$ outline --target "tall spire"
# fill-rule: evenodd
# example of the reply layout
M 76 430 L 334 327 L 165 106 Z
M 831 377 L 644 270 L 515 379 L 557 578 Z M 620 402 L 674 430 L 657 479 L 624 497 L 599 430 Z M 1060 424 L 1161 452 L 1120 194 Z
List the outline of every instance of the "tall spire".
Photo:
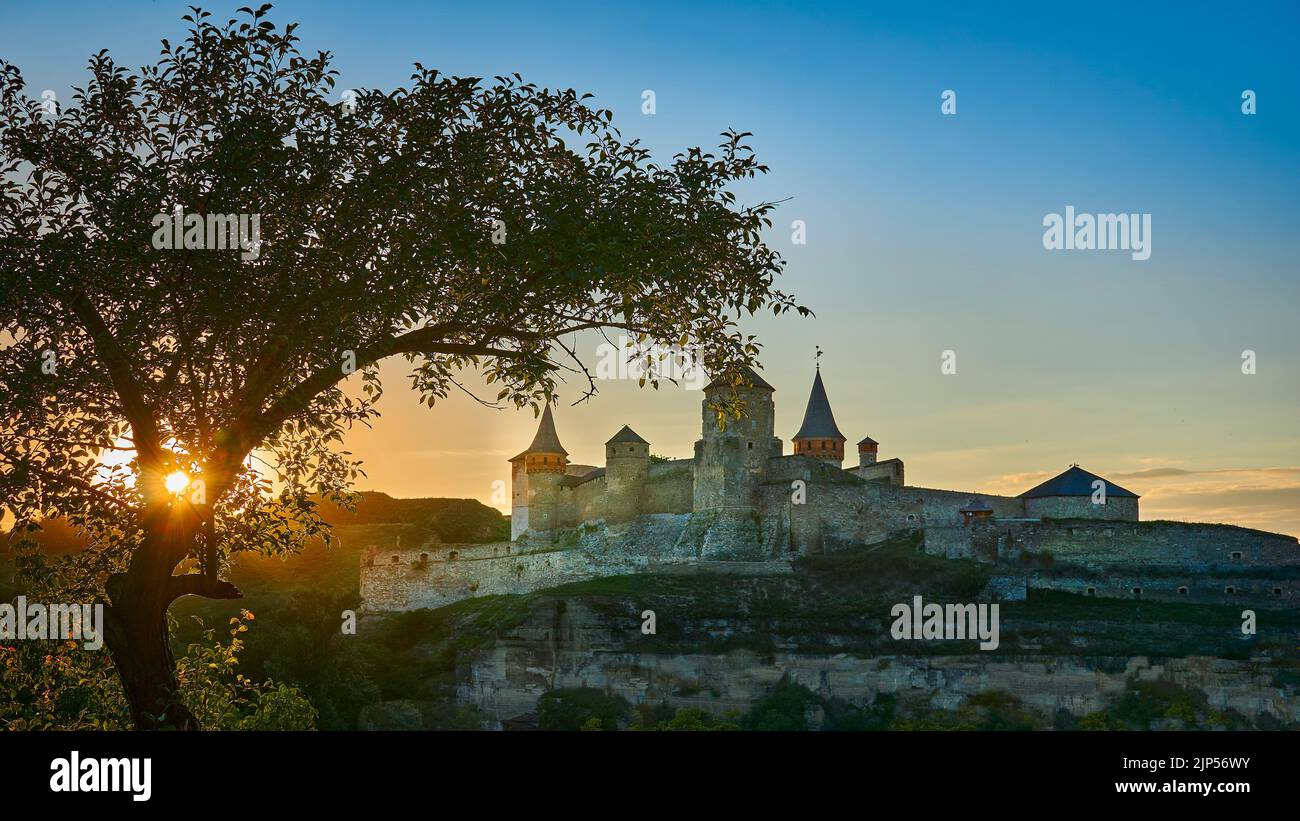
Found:
M 797 440 L 806 439 L 833 439 L 842 442 L 846 439 L 837 427 L 822 380 L 818 366 L 807 405 L 802 425 L 793 438 Z
M 556 453 L 568 456 L 567 452 L 560 443 L 552 415 L 551 406 L 547 403 L 542 415 L 537 432 L 531 444 L 525 453 Z

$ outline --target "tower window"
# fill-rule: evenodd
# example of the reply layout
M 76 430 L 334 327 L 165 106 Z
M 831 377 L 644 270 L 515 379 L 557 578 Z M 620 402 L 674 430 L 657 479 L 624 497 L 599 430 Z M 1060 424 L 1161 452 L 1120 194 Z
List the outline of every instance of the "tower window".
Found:
M 1179 595 L 1188 595 L 1189 591 L 1186 586 L 1180 586 L 1177 590 Z
M 1088 587 L 1085 593 L 1089 596 L 1096 596 L 1096 587 Z
M 1135 587 L 1131 589 L 1135 598 L 1140 598 L 1142 594 L 1142 587 Z
M 1241 560 L 1243 556 L 1242 551 L 1233 551 L 1231 554 L 1231 558 L 1234 560 Z
M 395 564 L 400 562 L 400 560 L 399 556 L 395 555 L 394 554 L 391 558 L 391 563 Z
M 748 442 L 747 445 L 747 449 L 752 450 L 753 448 L 753 442 Z
M 1282 593 L 1282 589 L 1279 587 L 1273 587 L 1272 590 L 1273 595 L 1280 596 Z
M 1225 589 L 1225 593 L 1231 595 L 1236 593 L 1237 591 L 1235 586 L 1226 586 Z

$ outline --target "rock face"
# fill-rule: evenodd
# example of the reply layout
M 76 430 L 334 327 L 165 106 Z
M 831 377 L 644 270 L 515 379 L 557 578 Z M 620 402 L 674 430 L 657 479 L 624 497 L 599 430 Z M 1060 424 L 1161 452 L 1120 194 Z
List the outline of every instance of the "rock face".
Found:
M 1202 657 L 1156 660 L 1143 656 L 1123 658 L 981 654 L 857 656 L 776 651 L 767 655 L 748 650 L 714 653 L 650 653 L 633 651 L 640 635 L 639 622 L 629 617 L 614 620 L 578 602 L 554 601 L 532 613 L 526 621 L 475 658 L 464 671 L 456 696 L 497 722 L 534 711 L 542 694 L 556 688 L 589 687 L 625 697 L 631 704 L 666 702 L 674 707 L 698 707 L 714 713 L 748 709 L 786 678 L 823 696 L 865 707 L 880 694 L 893 694 L 902 701 L 922 702 L 935 709 L 956 710 L 972 697 L 996 691 L 1014 697 L 1027 708 L 1051 716 L 1063 710 L 1078 717 L 1101 710 L 1134 682 L 1165 680 L 1203 693 L 1211 707 L 1251 716 L 1266 715 L 1283 722 L 1300 722 L 1300 702 L 1259 663 Z M 731 626 L 719 623 L 703 627 L 724 635 Z

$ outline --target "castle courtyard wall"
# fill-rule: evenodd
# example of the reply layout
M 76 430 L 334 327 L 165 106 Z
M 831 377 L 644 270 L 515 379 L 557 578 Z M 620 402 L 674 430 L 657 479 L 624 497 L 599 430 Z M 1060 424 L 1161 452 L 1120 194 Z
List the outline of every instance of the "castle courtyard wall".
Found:
M 540 589 L 594 578 L 635 573 L 671 565 L 700 562 L 698 547 L 684 537 L 690 515 L 645 515 L 632 522 L 616 525 L 596 522 L 556 532 L 554 540 L 523 538 L 515 542 L 464 545 L 442 544 L 402 548 L 393 547 L 373 548 L 363 554 L 360 571 L 360 591 L 365 613 L 391 612 L 440 607 L 475 596 L 529 593 Z
M 1022 524 L 1013 527 L 1021 536 L 1021 550 L 1033 553 L 1051 553 L 1055 560 L 1097 569 L 1113 566 L 1121 556 L 1124 563 L 1137 567 L 1181 567 L 1193 572 L 1210 572 L 1217 569 L 1237 572 L 1244 569 L 1300 565 L 1300 545 L 1294 537 L 1226 525 L 1165 522 L 1097 522 L 1064 520 Z M 996 523 L 976 523 L 976 531 L 997 530 Z
M 694 459 L 668 461 L 651 465 L 641 494 L 640 509 L 643 514 L 669 513 L 678 514 L 691 512 L 693 503 Z
M 1117 520 L 1128 521 L 1137 521 L 1139 517 L 1138 508 L 1139 500 L 1135 497 L 1109 496 L 1104 504 L 1094 504 L 1090 496 L 1079 497 L 1047 497 L 1024 499 L 1024 515 L 1037 518 Z
M 801 465 L 783 459 L 771 461 L 775 476 L 763 485 L 764 524 L 768 528 L 780 527 L 783 520 L 788 522 L 788 536 L 772 538 L 773 544 L 797 553 L 819 552 L 881 541 L 895 534 L 911 530 L 960 525 L 963 519 L 959 511 L 973 499 L 982 499 L 990 505 L 997 516 L 1024 517 L 1023 499 L 1011 497 L 865 482 L 849 477 L 845 480 L 819 480 L 817 467 Z M 794 503 L 795 480 L 804 480 L 804 505 Z

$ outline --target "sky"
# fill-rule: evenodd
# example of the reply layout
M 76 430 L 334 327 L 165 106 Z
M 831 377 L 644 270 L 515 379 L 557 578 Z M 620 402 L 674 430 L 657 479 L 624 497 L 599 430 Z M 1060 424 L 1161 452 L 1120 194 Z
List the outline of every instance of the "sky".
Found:
M 714 146 L 725 128 L 744 130 L 771 174 L 737 192 L 743 203 L 782 199 L 768 240 L 789 262 L 779 284 L 815 312 L 815 319 L 765 317 L 742 326 L 763 341 L 763 375 L 775 388 L 777 435 L 788 441 L 800 423 L 812 378 L 814 344 L 824 349 L 822 372 L 839 426 L 852 443 L 867 434 L 880 442 L 880 458 L 902 457 L 912 485 L 1015 494 L 1076 463 L 1142 495 L 1142 518 L 1224 522 L 1300 535 L 1300 233 L 1294 224 L 1300 200 L 1300 58 L 1297 4 L 1089 4 L 701 3 L 348 3 L 276 2 L 272 19 L 298 22 L 304 50 L 332 50 L 341 88 L 402 86 L 416 60 L 446 73 L 489 77 L 517 71 L 534 83 L 592 92 L 628 138 L 639 137 L 660 161 L 692 145 Z M 358 487 L 404 496 L 470 497 L 506 510 L 507 459 L 527 446 L 537 423 L 530 411 L 490 410 L 461 395 L 429 409 L 416 403 L 400 367 L 387 367 L 382 420 L 347 437 L 368 474 Z M 86 57 L 103 47 L 128 66 L 155 60 L 160 37 L 180 38 L 188 0 L 40 3 L 0 1 L 0 56 L 20 66 L 30 87 L 65 97 L 85 76 Z M 639 389 L 633 380 L 601 380 L 596 398 L 572 408 L 584 385 L 572 381 L 562 389 L 556 425 L 573 462 L 602 464 L 602 442 L 627 423 L 664 455 L 688 458 L 700 433 L 700 391 L 683 388 Z M 1044 217 L 1075 211 L 1151 215 L 1150 259 L 1136 261 L 1127 250 L 1045 250 Z M 204 6 L 222 19 L 244 2 Z M 956 373 L 940 372 L 945 350 L 955 353 Z M 1242 113 L 1243 91 L 1254 91 L 1255 114 Z M 947 90 L 955 92 L 955 114 L 940 109 Z M 654 91 L 655 113 L 642 113 L 645 91 Z M 794 243 L 793 222 L 803 221 L 806 243 Z M 1245 351 L 1254 351 L 1255 373 L 1242 372 Z

